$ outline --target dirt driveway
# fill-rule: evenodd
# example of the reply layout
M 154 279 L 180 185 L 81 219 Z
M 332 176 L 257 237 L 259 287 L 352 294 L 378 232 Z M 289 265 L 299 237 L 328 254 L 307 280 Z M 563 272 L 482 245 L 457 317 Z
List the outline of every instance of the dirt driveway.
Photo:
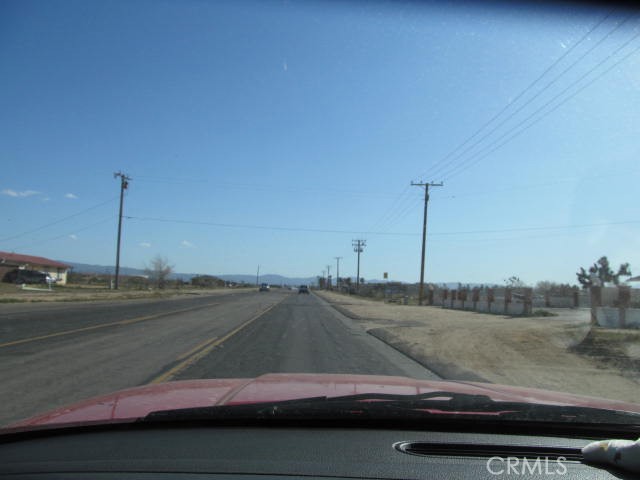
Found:
M 360 322 L 369 333 L 383 340 L 418 361 L 446 379 L 471 380 L 538 388 L 636 402 L 640 400 L 640 331 L 614 331 L 603 329 L 590 330 L 588 311 L 568 310 L 566 315 L 536 318 L 510 317 L 430 307 L 392 305 L 329 292 L 319 292 L 320 296 L 349 316 Z

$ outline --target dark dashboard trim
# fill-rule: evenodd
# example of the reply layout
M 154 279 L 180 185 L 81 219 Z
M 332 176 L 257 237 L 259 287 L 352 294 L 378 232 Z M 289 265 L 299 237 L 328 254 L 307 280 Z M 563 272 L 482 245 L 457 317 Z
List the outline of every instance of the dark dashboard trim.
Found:
M 46 437 L 101 432 L 122 431 L 159 430 L 194 428 L 209 428 L 224 427 L 286 429 L 294 428 L 323 429 L 353 429 L 427 431 L 453 433 L 516 435 L 555 437 L 571 437 L 591 439 L 615 438 L 634 440 L 640 437 L 640 425 L 533 422 L 505 420 L 446 419 L 440 420 L 431 418 L 424 422 L 413 420 L 342 419 L 336 420 L 317 418 L 319 419 L 256 419 L 252 420 L 242 419 L 217 419 L 213 421 L 168 421 L 145 423 L 140 421 L 84 424 L 46 425 L 35 428 L 24 428 L 8 429 L 0 433 L 0 444 Z

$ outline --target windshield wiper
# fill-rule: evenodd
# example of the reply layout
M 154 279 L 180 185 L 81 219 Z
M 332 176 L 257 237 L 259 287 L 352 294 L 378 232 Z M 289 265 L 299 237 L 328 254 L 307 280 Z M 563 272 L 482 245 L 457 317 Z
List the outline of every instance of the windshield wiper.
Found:
M 544 422 L 614 423 L 640 424 L 640 414 L 629 412 L 583 407 L 516 402 L 495 401 L 488 396 L 438 391 L 415 395 L 375 394 L 363 394 L 334 397 L 314 397 L 284 401 L 201 407 L 151 412 L 141 420 L 145 422 L 172 421 L 225 420 L 249 419 L 254 420 L 322 419 L 353 419 L 362 418 L 386 420 L 394 419 L 401 420 L 435 418 L 474 418 Z

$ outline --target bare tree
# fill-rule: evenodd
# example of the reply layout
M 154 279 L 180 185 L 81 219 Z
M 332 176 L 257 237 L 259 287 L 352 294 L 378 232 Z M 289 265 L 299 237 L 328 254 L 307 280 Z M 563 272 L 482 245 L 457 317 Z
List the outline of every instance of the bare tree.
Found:
M 158 254 L 151 261 L 149 266 L 145 268 L 146 274 L 148 275 L 151 282 L 156 284 L 158 288 L 164 288 L 169 276 L 173 271 L 173 266 L 169 264 L 168 259 Z
M 522 281 L 519 277 L 515 276 L 508 277 L 510 278 L 504 280 L 506 287 L 511 288 L 522 288 L 526 287 L 526 283 Z
M 559 283 L 551 281 L 540 281 L 536 283 L 535 291 L 539 293 L 548 293 L 553 295 L 564 296 L 571 296 L 579 287 L 576 285 L 571 285 L 567 283 Z

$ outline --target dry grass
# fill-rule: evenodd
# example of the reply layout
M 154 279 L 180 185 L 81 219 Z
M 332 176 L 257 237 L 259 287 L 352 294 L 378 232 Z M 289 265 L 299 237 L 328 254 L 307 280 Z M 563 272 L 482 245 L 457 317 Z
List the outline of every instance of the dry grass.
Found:
M 154 298 L 167 298 L 185 295 L 215 295 L 241 291 L 245 289 L 214 289 L 192 288 L 166 289 L 161 290 L 155 289 L 150 290 L 130 289 L 110 290 L 102 287 L 79 285 L 53 286 L 51 291 L 46 290 L 46 286 L 32 286 L 38 288 L 42 287 L 43 291 L 23 290 L 18 286 L 12 284 L 0 283 L 0 303 L 47 302 L 103 301 Z

